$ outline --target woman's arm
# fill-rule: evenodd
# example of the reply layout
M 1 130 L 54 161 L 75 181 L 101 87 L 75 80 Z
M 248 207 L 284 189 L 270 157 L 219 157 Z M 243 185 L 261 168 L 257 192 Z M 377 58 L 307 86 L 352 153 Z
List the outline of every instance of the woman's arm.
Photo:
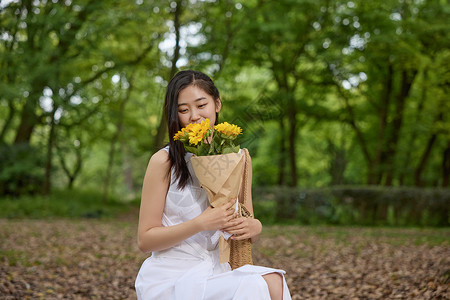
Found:
M 258 219 L 254 218 L 249 218 L 242 217 L 232 220 L 230 223 L 224 230 L 229 233 L 233 235 L 232 239 L 239 240 L 250 238 L 252 242 L 255 242 L 258 238 L 262 230 L 262 224 Z M 245 204 L 250 213 L 254 216 L 252 201 L 252 196 L 251 185 L 247 192 L 248 197 Z M 251 183 L 252 181 L 252 163 L 251 158 L 252 157 L 248 156 L 248 176 L 247 180 Z M 239 196 L 240 198 L 243 197 L 243 189 L 241 189 Z
M 233 201 L 219 208 L 208 208 L 198 217 L 186 222 L 177 225 L 166 227 L 162 227 L 162 219 L 166 196 L 170 183 L 170 177 L 166 175 L 169 174 L 170 164 L 168 153 L 164 150 L 160 150 L 152 156 L 148 165 L 144 178 L 141 200 L 138 229 L 138 246 L 141 251 L 146 252 L 163 250 L 171 247 L 179 243 L 200 231 L 221 229 L 227 226 L 233 215 Z

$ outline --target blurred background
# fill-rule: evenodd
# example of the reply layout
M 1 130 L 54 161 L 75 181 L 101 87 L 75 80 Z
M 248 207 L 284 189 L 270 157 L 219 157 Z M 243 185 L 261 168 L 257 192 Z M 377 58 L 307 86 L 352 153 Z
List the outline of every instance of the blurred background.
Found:
M 266 223 L 405 225 L 448 226 L 450 199 L 450 103 L 449 98 L 450 76 L 450 6 L 446 0 L 349 1 L 311 0 L 248 1 L 180 0 L 175 1 L 139 0 L 90 1 L 50 0 L 4 1 L 0 2 L 0 217 L 108 217 L 138 206 L 142 181 L 149 158 L 168 141 L 162 111 L 165 89 L 170 78 L 179 70 L 192 69 L 203 71 L 212 77 L 220 91 L 223 105 L 220 119 L 243 127 L 241 146 L 249 149 L 253 159 L 253 191 L 256 214 Z

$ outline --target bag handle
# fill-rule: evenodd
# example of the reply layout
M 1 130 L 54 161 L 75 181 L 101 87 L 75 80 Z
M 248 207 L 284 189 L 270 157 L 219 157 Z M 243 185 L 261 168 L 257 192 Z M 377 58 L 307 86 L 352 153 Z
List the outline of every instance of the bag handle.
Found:
M 240 204 L 241 204 L 245 207 L 250 200 L 249 197 L 249 192 L 251 189 L 251 185 L 252 183 L 250 179 L 249 181 L 250 162 L 249 164 L 250 156 L 248 150 L 249 149 L 243 148 L 242 150 L 244 153 L 244 165 L 242 185 L 242 190 L 239 199 Z M 248 211 L 247 213 L 251 215 Z M 245 210 L 247 210 L 246 207 Z

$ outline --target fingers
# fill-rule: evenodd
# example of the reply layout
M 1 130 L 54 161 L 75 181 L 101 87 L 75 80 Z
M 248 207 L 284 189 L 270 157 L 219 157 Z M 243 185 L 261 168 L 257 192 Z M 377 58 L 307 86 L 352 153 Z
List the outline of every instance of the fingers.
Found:
M 226 224 L 223 225 L 226 226 L 229 222 L 235 218 L 235 210 L 232 202 L 228 202 L 223 205 L 223 206 L 217 208 L 222 211 L 223 211 Z
M 227 219 L 226 220 L 227 224 L 231 222 L 232 222 L 232 221 L 234 218 L 234 213 L 232 212 L 227 215 Z
M 233 220 L 228 224 L 226 225 L 230 227 L 235 227 L 240 225 L 244 223 L 245 221 L 245 219 L 241 217 L 239 217 L 234 214 L 233 215 Z
M 225 210 L 227 211 L 226 212 L 228 216 L 232 216 L 234 219 L 235 215 L 235 211 L 234 208 L 229 208 Z
M 228 209 L 229 209 L 233 208 L 234 210 L 234 206 L 236 203 L 237 199 L 230 199 L 224 206 Z
M 234 235 L 230 238 L 233 240 L 244 240 L 249 238 L 251 237 L 247 234 L 242 234 L 244 235 Z
M 228 233 L 232 234 L 232 235 L 231 239 L 236 240 L 240 240 L 248 238 L 250 238 L 251 235 L 248 229 L 244 228 L 242 229 L 231 230 L 227 231 Z
M 231 234 L 241 234 L 244 232 L 248 231 L 246 224 L 243 222 L 245 221 L 240 219 L 242 218 L 236 218 L 238 219 L 233 219 L 225 224 L 225 226 L 221 229 Z
M 231 233 L 242 233 L 237 231 L 245 230 L 243 231 L 248 231 L 248 226 L 247 226 L 243 223 L 231 223 L 235 220 L 231 220 L 233 221 L 228 222 L 228 224 L 225 229 Z
M 203 212 L 211 216 L 215 223 L 219 225 L 220 226 L 216 229 L 222 229 L 225 227 L 229 227 L 230 222 L 236 217 L 235 214 L 235 208 L 234 206 L 236 202 L 236 198 L 226 202 L 224 205 L 216 207 L 209 207 Z
M 234 218 L 235 213 L 235 209 L 234 206 L 235 202 L 229 201 L 227 203 L 223 205 L 223 208 L 226 212 L 228 217 L 232 216 L 231 217 L 231 219 Z M 232 200 L 235 201 L 236 201 L 236 199 Z

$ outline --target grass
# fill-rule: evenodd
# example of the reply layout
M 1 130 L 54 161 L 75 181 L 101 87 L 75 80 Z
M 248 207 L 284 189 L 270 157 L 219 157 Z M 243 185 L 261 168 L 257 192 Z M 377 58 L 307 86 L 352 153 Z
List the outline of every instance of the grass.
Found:
M 409 228 L 389 227 L 372 227 L 338 226 L 317 225 L 307 226 L 287 226 L 281 225 L 264 227 L 264 234 L 268 237 L 275 237 L 281 234 L 291 240 L 295 240 L 300 235 L 314 236 L 316 238 L 334 240 L 334 244 L 346 243 L 350 242 L 357 235 L 362 238 L 368 238 L 371 240 L 381 240 L 385 243 L 395 246 L 398 246 L 411 244 L 417 246 L 426 245 L 430 247 L 437 246 L 450 246 L 450 228 L 421 228 L 413 227 Z M 308 243 L 308 240 L 303 240 L 303 243 Z
M 101 193 L 94 191 L 64 190 L 55 190 L 49 195 L 22 196 L 18 198 L 6 197 L 0 199 L 0 218 L 13 219 L 31 218 L 32 219 L 71 218 L 92 218 L 96 219 L 113 218 L 129 210 L 137 205 L 136 202 L 128 203 L 121 202 L 117 199 L 111 199 L 106 202 L 103 202 Z
M 102 193 L 98 191 L 66 190 L 55 190 L 49 195 L 23 196 L 19 198 L 6 197 L 0 198 L 0 219 L 59 219 L 63 218 L 74 219 L 112 219 L 138 208 L 139 200 L 125 203 L 113 198 L 106 202 L 102 201 Z M 287 237 L 292 239 L 297 233 L 295 227 L 301 225 L 304 230 L 310 230 L 314 232 L 315 236 L 334 239 L 338 242 L 345 242 L 354 234 L 351 230 L 352 226 L 347 226 L 346 224 L 334 225 L 327 224 L 326 222 L 318 223 L 313 222 L 305 224 L 302 220 L 277 220 L 276 215 L 276 201 L 271 201 L 254 202 L 254 214 L 266 226 L 274 225 L 276 229 L 281 225 Z M 380 238 L 394 240 L 398 243 L 409 242 L 413 240 L 416 245 L 430 244 L 438 246 L 450 240 L 450 227 L 444 227 L 423 227 L 407 227 L 397 226 L 389 227 L 377 226 L 375 231 L 373 226 L 355 226 L 361 229 L 358 233 L 375 239 Z M 314 214 L 310 214 L 310 218 L 314 219 Z M 275 231 L 269 234 L 278 235 Z

